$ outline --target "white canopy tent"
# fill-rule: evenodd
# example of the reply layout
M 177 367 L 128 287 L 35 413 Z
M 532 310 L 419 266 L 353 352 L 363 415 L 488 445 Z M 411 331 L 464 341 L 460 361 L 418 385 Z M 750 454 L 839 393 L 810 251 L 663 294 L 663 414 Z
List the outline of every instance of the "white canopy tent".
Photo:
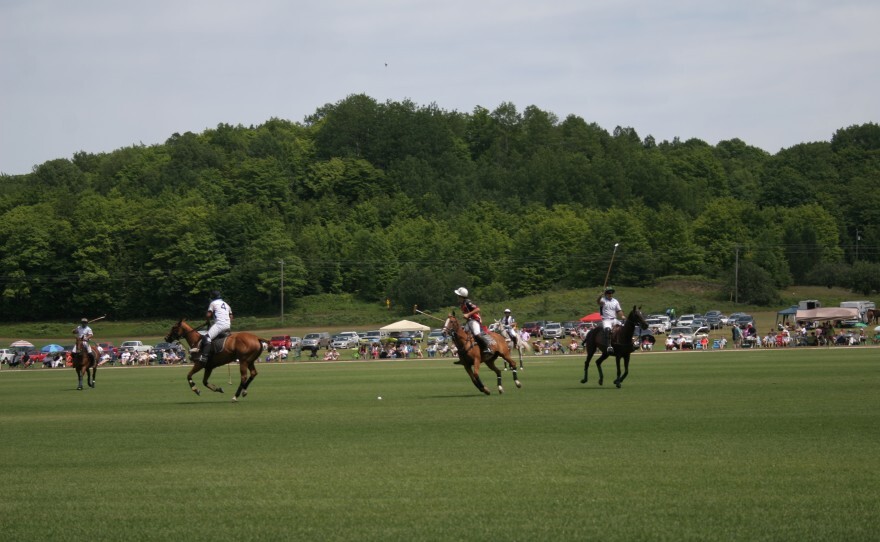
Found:
M 430 331 L 431 327 L 407 320 L 403 320 L 390 324 L 379 329 L 382 331 L 394 332 L 397 331 Z
M 798 321 L 843 320 L 852 319 L 858 319 L 860 316 L 858 309 L 854 308 L 829 307 L 827 308 L 805 309 L 797 310 L 795 318 Z

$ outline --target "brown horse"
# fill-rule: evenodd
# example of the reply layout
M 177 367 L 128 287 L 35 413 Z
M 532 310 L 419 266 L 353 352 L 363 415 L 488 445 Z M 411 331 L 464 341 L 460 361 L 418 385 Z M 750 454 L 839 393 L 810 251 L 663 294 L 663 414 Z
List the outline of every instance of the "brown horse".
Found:
M 636 348 L 632 342 L 636 324 L 643 329 L 648 329 L 648 325 L 639 308 L 634 306 L 622 326 L 616 326 L 612 329 L 610 339 L 613 347 L 617 370 L 617 377 L 614 382 L 617 388 L 621 387 L 623 381 L 628 375 L 628 368 L 631 354 Z M 605 344 L 603 330 L 601 325 L 590 330 L 585 339 L 587 354 L 584 364 L 584 376 L 580 383 L 586 383 L 588 379 L 588 370 L 591 359 L 597 348 L 601 348 L 603 353 L 596 363 L 599 374 L 599 385 L 603 385 L 604 376 L 602 371 L 601 364 L 609 355 Z M 620 362 L 622 357 L 624 361 L 624 372 L 621 376 Z
M 230 334 L 224 339 L 215 339 L 212 348 L 214 352 L 206 365 L 202 363 L 199 356 L 191 356 L 194 365 L 187 375 L 187 380 L 192 391 L 200 396 L 200 391 L 192 379 L 193 375 L 204 368 L 203 384 L 209 389 L 215 392 L 223 393 L 222 387 L 216 387 L 207 381 L 215 368 L 232 362 L 237 361 L 240 368 L 240 384 L 233 398 L 234 403 L 240 397 L 246 396 L 248 387 L 258 373 L 255 367 L 255 362 L 269 342 L 250 333 L 239 332 Z M 204 336 L 191 326 L 182 318 L 171 329 L 164 341 L 169 342 L 184 338 L 191 349 L 202 342 Z
M 99 359 L 98 355 L 94 348 L 86 341 L 81 337 L 76 338 L 76 351 L 72 356 L 73 367 L 77 373 L 78 379 L 78 383 L 77 390 L 83 390 L 83 375 L 85 374 L 87 378 L 87 383 L 90 388 L 95 388 L 96 384 L 96 372 Z
M 523 387 L 517 376 L 516 365 L 510 355 L 510 350 L 505 339 L 495 332 L 488 332 L 489 340 L 492 353 L 483 355 L 470 330 L 462 327 L 456 318 L 454 312 L 448 316 L 443 328 L 444 333 L 451 336 L 458 351 L 459 361 L 464 367 L 475 386 L 486 395 L 491 395 L 489 391 L 479 378 L 480 363 L 484 363 L 496 374 L 499 394 L 503 392 L 501 371 L 495 366 L 495 361 L 500 355 L 512 369 L 513 378 L 517 388 Z
M 866 324 L 877 324 L 880 319 L 880 309 L 869 309 L 866 313 Z

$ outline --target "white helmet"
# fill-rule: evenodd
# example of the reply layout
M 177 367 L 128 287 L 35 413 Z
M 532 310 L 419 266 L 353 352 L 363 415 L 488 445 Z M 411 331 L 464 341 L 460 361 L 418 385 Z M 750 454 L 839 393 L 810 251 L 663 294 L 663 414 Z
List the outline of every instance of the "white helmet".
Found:
M 505 313 L 509 313 L 512 311 L 508 308 L 503 311 Z
M 457 295 L 464 297 L 468 297 L 468 293 L 469 293 L 467 289 L 463 287 L 460 287 L 453 292 Z

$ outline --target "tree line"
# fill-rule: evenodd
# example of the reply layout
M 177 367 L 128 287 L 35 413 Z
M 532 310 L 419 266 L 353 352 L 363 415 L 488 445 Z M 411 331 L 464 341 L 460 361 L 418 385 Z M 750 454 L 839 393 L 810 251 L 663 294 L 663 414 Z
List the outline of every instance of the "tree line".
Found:
M 756 304 L 774 304 L 777 290 L 793 283 L 847 286 L 867 295 L 880 289 L 880 126 L 870 123 L 838 129 L 829 142 L 806 142 L 771 155 L 736 138 L 713 146 L 697 139 L 658 142 L 627 127 L 610 132 L 573 114 L 563 119 L 532 105 L 520 111 L 512 103 L 465 113 L 404 101 L 381 102 L 361 94 L 321 107 L 301 122 L 273 118 L 258 126 L 219 125 L 202 133 L 173 134 L 164 144 L 128 146 L 108 153 L 77 153 L 70 159 L 48 160 L 26 175 L 0 176 L 0 318 L 10 321 L 66 318 L 107 313 L 124 318 L 201 314 L 209 289 L 220 289 L 241 314 L 276 314 L 282 292 L 289 307 L 302 295 L 348 292 L 364 300 L 430 308 L 448 305 L 453 287 L 465 284 L 486 300 L 498 300 L 560 288 L 602 285 L 615 241 L 614 284 L 643 285 L 668 275 L 701 275 L 719 279 L 725 295 Z

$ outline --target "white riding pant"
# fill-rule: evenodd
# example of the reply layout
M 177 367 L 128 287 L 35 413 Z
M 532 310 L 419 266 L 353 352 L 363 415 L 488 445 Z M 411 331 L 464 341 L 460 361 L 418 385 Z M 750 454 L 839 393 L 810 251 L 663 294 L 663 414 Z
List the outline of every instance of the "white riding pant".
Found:
M 612 329 L 615 325 L 620 324 L 620 321 L 615 318 L 616 319 L 604 319 L 602 320 L 603 326 L 603 328 L 608 329 Z
M 481 324 L 477 320 L 470 319 L 465 323 L 471 331 L 474 336 L 477 336 L 482 334 Z
M 207 336 L 208 340 L 212 341 L 219 335 L 224 332 L 228 332 L 230 330 L 230 326 L 226 325 L 222 325 L 215 323 L 208 329 Z

